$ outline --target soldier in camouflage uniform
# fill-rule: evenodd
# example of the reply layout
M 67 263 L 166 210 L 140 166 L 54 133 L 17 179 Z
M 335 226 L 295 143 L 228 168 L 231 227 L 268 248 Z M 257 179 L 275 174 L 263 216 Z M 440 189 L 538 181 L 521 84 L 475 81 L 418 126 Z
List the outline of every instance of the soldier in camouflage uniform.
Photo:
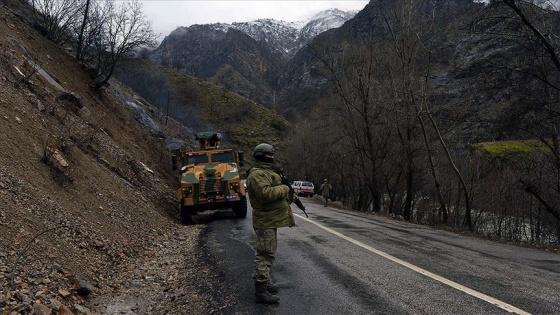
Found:
M 250 201 L 253 211 L 253 225 L 256 235 L 256 240 L 255 244 L 256 252 L 254 263 L 253 279 L 255 283 L 255 301 L 259 303 L 272 304 L 279 301 L 279 297 L 275 294 L 279 290 L 270 280 L 270 270 L 274 262 L 277 245 L 277 228 L 284 227 L 291 227 L 295 225 L 293 214 L 288 202 L 289 187 L 282 184 L 280 176 L 274 170 L 274 148 L 271 144 L 261 143 L 254 149 L 253 156 L 257 162 L 248 172 L 246 183 Z
M 325 202 L 324 207 L 327 207 L 328 205 L 329 198 L 330 194 L 331 189 L 332 191 L 332 186 L 329 184 L 327 179 L 324 179 L 324 183 L 321 185 L 320 190 Z

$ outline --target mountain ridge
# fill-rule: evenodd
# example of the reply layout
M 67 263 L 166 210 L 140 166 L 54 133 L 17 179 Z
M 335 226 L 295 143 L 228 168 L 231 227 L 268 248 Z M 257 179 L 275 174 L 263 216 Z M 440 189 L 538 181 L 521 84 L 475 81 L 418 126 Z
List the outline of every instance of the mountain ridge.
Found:
M 307 20 L 291 22 L 269 18 L 258 19 L 245 22 L 221 23 L 196 24 L 186 27 L 181 26 L 177 28 L 168 35 L 176 36 L 183 31 L 192 27 L 196 28 L 200 26 L 208 26 L 213 29 L 226 33 L 229 27 L 243 32 L 257 41 L 266 43 L 270 46 L 272 51 L 282 54 L 283 57 L 289 59 L 313 38 L 319 34 L 329 29 L 339 27 L 348 20 L 352 18 L 358 11 L 343 11 L 335 8 L 331 8 L 317 13 Z
M 232 90 L 245 97 L 270 108 L 275 108 L 280 74 L 288 60 L 318 34 L 330 27 L 341 25 L 356 14 L 332 9 L 321 12 L 298 29 L 293 23 L 268 19 L 228 24 L 224 23 L 206 24 L 198 24 L 187 27 L 179 27 L 166 36 L 157 48 L 148 54 L 149 60 Z

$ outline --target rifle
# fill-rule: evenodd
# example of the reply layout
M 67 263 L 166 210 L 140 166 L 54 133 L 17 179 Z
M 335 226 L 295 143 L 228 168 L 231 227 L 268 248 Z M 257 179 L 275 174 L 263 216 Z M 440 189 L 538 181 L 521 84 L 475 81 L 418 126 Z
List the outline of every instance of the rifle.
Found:
M 281 170 L 277 167 L 275 167 L 275 171 L 281 178 L 282 184 L 288 186 L 289 190 L 288 201 L 290 204 L 293 203 L 300 209 L 301 209 L 306 216 L 308 218 L 309 218 L 308 213 L 307 215 L 305 207 L 302 203 L 295 193 L 295 192 L 291 185 L 289 180 L 284 176 Z

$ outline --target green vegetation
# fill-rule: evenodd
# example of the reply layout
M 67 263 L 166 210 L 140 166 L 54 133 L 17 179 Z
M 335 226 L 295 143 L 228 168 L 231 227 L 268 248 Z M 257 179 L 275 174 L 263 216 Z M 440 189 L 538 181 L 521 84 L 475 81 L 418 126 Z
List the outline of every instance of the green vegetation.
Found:
M 509 141 L 487 142 L 474 144 L 470 146 L 473 151 L 483 153 L 488 155 L 492 158 L 499 159 L 508 159 L 522 155 L 532 153 L 542 152 L 548 150 L 548 148 L 544 143 L 539 140 L 521 140 L 517 141 Z
M 211 126 L 215 130 L 221 130 L 230 146 L 242 148 L 246 150 L 252 148 L 262 142 L 276 141 L 284 138 L 290 123 L 277 113 L 226 89 L 182 73 L 144 60 L 135 59 L 130 61 L 125 67 L 137 73 L 150 74 L 158 74 L 165 79 L 175 103 L 184 110 L 197 110 L 203 113 L 204 123 Z M 141 96 L 143 91 L 137 91 Z M 126 84 L 134 86 L 130 82 Z

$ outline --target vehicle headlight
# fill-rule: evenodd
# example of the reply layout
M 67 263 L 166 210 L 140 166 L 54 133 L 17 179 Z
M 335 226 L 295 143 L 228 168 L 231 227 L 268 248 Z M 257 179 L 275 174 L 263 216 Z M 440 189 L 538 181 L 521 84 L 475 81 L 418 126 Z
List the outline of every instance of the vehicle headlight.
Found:
M 236 192 L 239 190 L 239 183 L 237 182 L 233 183 L 230 183 L 229 186 L 230 190 L 232 190 Z
M 192 187 L 185 187 L 182 189 L 182 193 L 184 198 L 188 196 L 188 195 L 192 193 Z

